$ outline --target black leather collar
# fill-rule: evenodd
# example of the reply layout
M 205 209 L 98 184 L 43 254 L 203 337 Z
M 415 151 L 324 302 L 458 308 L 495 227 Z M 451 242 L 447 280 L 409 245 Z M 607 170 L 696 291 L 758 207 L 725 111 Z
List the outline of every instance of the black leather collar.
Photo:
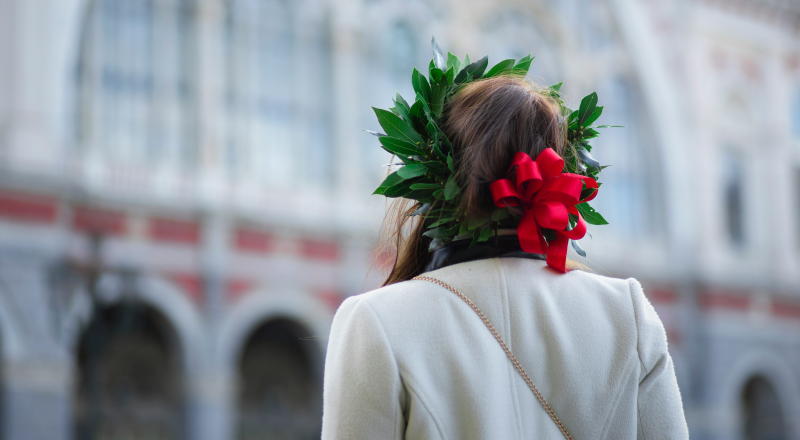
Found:
M 516 235 L 507 235 L 490 238 L 487 242 L 480 242 L 469 248 L 472 239 L 455 240 L 438 248 L 432 252 L 430 261 L 422 272 L 429 272 L 437 269 L 455 264 L 489 258 L 526 258 L 542 260 L 546 259 L 545 255 L 527 253 L 522 250 Z

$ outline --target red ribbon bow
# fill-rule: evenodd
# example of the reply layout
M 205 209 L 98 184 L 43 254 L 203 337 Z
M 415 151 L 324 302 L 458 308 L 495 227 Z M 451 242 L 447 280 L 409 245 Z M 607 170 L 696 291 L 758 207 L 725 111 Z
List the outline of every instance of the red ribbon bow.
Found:
M 565 161 L 553 150 L 549 148 L 539 154 L 534 162 L 527 153 L 517 152 L 509 168 L 509 173 L 517 166 L 515 183 L 508 179 L 499 179 L 490 184 L 490 190 L 497 207 L 518 206 L 524 207 L 524 213 L 518 226 L 517 231 L 522 250 L 526 252 L 547 255 L 547 264 L 562 273 L 566 273 L 566 258 L 569 239 L 578 240 L 586 234 L 586 225 L 575 205 L 592 199 L 596 196 L 597 190 L 585 199 L 580 198 L 584 183 L 587 188 L 598 189 L 597 181 L 589 177 L 568 173 L 562 173 Z M 548 243 L 541 232 L 542 228 L 555 230 L 556 240 Z M 570 213 L 578 217 L 577 225 L 568 231 Z

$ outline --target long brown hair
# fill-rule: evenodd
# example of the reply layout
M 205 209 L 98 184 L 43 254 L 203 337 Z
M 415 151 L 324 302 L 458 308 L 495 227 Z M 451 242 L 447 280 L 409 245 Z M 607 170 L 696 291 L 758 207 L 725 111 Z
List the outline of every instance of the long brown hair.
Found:
M 518 152 L 524 152 L 534 158 L 546 148 L 553 148 L 560 156 L 564 153 L 565 130 L 557 103 L 548 92 L 523 78 L 512 76 L 501 76 L 470 83 L 457 92 L 446 105 L 442 119 L 444 132 L 453 145 L 457 180 L 463 189 L 459 210 L 468 218 L 488 216 L 496 209 L 489 191 L 489 183 L 505 177 L 512 157 Z M 397 199 L 384 220 L 382 249 L 395 254 L 394 264 L 383 285 L 387 285 L 413 278 L 421 273 L 430 260 L 429 246 L 431 239 L 423 235 L 426 225 L 425 216 L 410 216 L 420 205 L 412 200 Z M 512 209 L 512 223 L 518 221 L 521 211 Z

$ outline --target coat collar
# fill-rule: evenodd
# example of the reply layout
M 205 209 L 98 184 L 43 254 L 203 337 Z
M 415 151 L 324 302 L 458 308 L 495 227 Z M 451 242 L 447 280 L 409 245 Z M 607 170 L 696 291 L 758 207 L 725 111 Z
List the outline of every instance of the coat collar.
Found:
M 546 260 L 544 255 L 527 253 L 522 251 L 517 235 L 501 235 L 491 238 L 485 242 L 479 242 L 470 248 L 471 239 L 455 240 L 438 248 L 432 252 L 430 261 L 422 273 L 429 272 L 444 267 L 460 263 L 491 258 L 527 258 L 541 260 Z

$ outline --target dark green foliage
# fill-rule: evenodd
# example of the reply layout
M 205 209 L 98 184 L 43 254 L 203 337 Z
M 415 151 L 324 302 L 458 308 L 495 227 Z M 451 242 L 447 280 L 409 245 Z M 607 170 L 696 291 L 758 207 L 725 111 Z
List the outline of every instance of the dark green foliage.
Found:
M 502 61 L 493 67 L 485 74 L 484 78 L 490 78 L 501 74 L 510 73 L 514 68 L 516 59 L 508 59 L 503 61 Z
M 474 79 L 481 78 L 485 70 L 488 65 L 488 55 L 475 62 L 468 65 L 462 70 L 459 73 L 455 78 L 454 82 L 457 84 L 461 84 L 472 81 Z
M 394 107 L 389 110 L 373 109 L 385 133 L 369 132 L 379 138 L 382 147 L 402 161 L 401 169 L 388 175 L 373 193 L 391 197 L 402 197 L 417 200 L 421 204 L 410 216 L 420 216 L 427 226 L 425 236 L 432 238 L 431 250 L 461 234 L 472 234 L 472 244 L 489 239 L 500 224 L 511 217 L 508 208 L 496 209 L 486 218 L 466 218 L 459 211 L 462 196 L 461 183 L 455 178 L 456 165 L 451 143 L 442 131 L 440 121 L 446 102 L 464 85 L 474 80 L 504 75 L 526 76 L 534 56 L 528 55 L 519 60 L 505 59 L 489 69 L 488 56 L 471 63 L 468 55 L 462 60 L 448 51 L 446 58 L 434 38 L 432 42 L 433 58 L 429 64 L 427 77 L 416 69 L 412 70 L 412 84 L 415 94 L 413 102 L 409 103 L 398 93 L 393 100 Z M 567 151 L 564 155 L 566 171 L 596 178 L 603 167 L 589 153 L 592 148 L 588 141 L 600 135 L 595 129 L 618 126 L 593 125 L 602 115 L 603 107 L 598 105 L 597 93 L 592 93 L 583 98 L 578 109 L 573 111 L 566 106 L 561 96 L 562 82 L 548 88 L 547 93 L 558 102 L 567 126 Z M 607 224 L 604 218 L 586 203 L 575 205 L 587 223 L 595 225 Z M 542 230 L 547 241 L 555 239 L 555 231 Z M 584 187 L 580 198 L 588 197 L 596 190 Z M 573 247 L 581 256 L 586 254 L 573 240 Z M 577 224 L 577 216 L 570 215 L 570 228 Z
M 380 142 L 386 151 L 399 156 L 404 156 L 408 158 L 415 156 L 420 156 L 424 154 L 420 147 L 411 143 L 391 137 L 380 137 Z

